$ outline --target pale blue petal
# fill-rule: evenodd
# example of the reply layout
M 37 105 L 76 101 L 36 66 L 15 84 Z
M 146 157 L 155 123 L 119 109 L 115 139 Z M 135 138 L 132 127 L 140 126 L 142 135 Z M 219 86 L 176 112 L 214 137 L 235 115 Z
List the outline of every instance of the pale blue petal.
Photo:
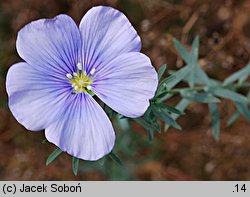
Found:
M 20 30 L 18 34 L 17 41 L 17 50 L 21 58 L 22 58 L 28 63 L 36 69 L 44 73 L 51 73 L 54 75 L 61 75 L 65 76 L 65 74 L 70 73 L 76 70 L 76 65 L 80 58 L 81 44 L 81 40 L 80 33 L 78 28 L 74 22 L 69 16 L 65 15 L 59 15 L 52 19 L 41 19 L 30 23 Z
M 154 96 L 158 83 L 157 74 L 154 68 L 151 64 L 150 59 L 145 55 L 141 53 L 137 52 L 132 52 L 119 56 L 112 61 L 105 65 L 100 66 L 97 70 L 93 78 L 93 83 L 92 88 L 94 93 L 105 103 L 113 109 L 119 113 L 125 116 L 133 118 L 138 117 L 144 114 L 149 105 L 149 100 Z
M 80 30 L 82 38 L 82 54 L 85 67 L 86 71 L 89 73 L 92 68 L 98 69 L 100 65 L 110 61 L 116 57 L 120 55 L 125 53 L 134 51 L 138 52 L 141 48 L 141 42 L 139 37 L 136 31 L 131 24 L 125 15 L 119 11 L 113 8 L 104 6 L 93 7 L 93 8 L 89 10 L 83 18 L 80 24 Z
M 60 117 L 56 122 L 45 129 L 45 132 L 47 140 L 59 147 L 62 150 L 76 157 L 86 160 L 97 160 L 109 153 L 110 153 L 114 145 L 115 139 L 115 134 L 111 123 L 109 119 L 103 110 L 95 100 L 89 95 L 82 93 L 84 94 L 77 94 L 76 97 L 72 97 L 69 101 L 71 104 L 64 108 L 64 111 Z
M 6 82 L 6 87 L 9 98 L 9 107 L 14 116 L 17 120 L 20 123 L 30 130 L 41 130 L 47 127 L 50 123 L 54 121 L 58 118 L 58 114 L 60 114 L 61 106 L 65 105 L 67 97 L 71 92 L 71 88 L 69 82 L 68 84 L 66 79 L 65 82 L 60 79 L 50 75 L 46 75 L 36 70 L 31 66 L 26 63 L 18 63 L 12 66 L 11 66 L 8 72 Z

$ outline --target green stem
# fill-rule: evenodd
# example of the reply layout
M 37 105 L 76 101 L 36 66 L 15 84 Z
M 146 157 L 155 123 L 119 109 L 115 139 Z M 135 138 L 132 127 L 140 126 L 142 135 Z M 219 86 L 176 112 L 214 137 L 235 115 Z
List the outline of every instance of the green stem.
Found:
M 198 86 L 194 87 L 180 88 L 176 88 L 171 90 L 167 90 L 160 93 L 161 94 L 172 94 L 172 95 L 176 94 L 180 94 L 181 91 L 204 91 L 206 92 L 207 90 L 217 88 L 221 86 L 216 85 L 218 86 Z M 230 89 L 248 88 L 250 88 L 250 83 L 244 82 L 246 83 L 238 84 L 232 84 L 222 85 L 223 88 Z M 161 99 L 162 102 L 165 99 Z

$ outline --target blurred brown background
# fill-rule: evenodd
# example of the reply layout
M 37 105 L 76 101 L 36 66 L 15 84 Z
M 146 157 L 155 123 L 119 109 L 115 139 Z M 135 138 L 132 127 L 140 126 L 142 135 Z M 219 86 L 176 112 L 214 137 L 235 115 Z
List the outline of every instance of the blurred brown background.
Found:
M 188 49 L 195 35 L 200 35 L 200 64 L 209 75 L 215 79 L 222 80 L 227 76 L 246 65 L 249 61 L 250 51 L 250 0 L 244 0 L 107 0 L 103 1 L 98 0 L 0 0 L 0 7 L 0 180 L 250 180 L 250 125 L 241 117 L 232 127 L 226 128 L 225 122 L 235 110 L 232 103 L 226 101 L 221 104 L 222 124 L 221 137 L 219 142 L 215 142 L 211 135 L 210 119 L 207 107 L 202 104 L 191 104 L 186 111 L 186 115 L 178 120 L 183 128 L 183 132 L 172 129 L 165 133 L 158 135 L 153 143 L 148 143 L 144 129 L 134 124 L 133 131 L 129 132 L 117 131 L 117 146 L 115 150 L 126 166 L 126 170 L 108 159 L 102 166 L 95 162 L 81 162 L 78 177 L 74 176 L 71 169 L 71 158 L 63 153 L 58 159 L 48 166 L 45 165 L 46 157 L 56 148 L 52 145 L 42 143 L 44 136 L 43 132 L 37 133 L 28 132 L 14 119 L 7 107 L 7 96 L 5 90 L 5 78 L 8 68 L 14 63 L 20 61 L 15 48 L 15 44 L 17 33 L 24 25 L 36 19 L 53 17 L 60 13 L 67 13 L 78 23 L 87 10 L 96 5 L 108 5 L 116 8 L 124 12 L 135 27 L 142 39 L 143 50 L 151 59 L 157 70 L 164 63 L 168 63 L 168 69 L 178 69 L 184 65 L 173 45 L 172 38 L 177 37 Z

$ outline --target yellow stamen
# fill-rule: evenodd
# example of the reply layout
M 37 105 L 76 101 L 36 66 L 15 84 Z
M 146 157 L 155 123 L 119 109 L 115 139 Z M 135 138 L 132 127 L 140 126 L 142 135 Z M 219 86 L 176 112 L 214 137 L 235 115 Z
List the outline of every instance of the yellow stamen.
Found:
M 91 92 L 92 88 L 91 86 L 93 81 L 92 80 L 93 75 L 95 70 L 92 69 L 90 73 L 90 76 L 88 76 L 87 72 L 82 70 L 82 64 L 80 63 L 78 63 L 77 66 L 78 71 L 77 72 L 73 72 L 73 75 L 69 73 L 67 74 L 66 75 L 66 76 L 69 80 L 73 89 L 74 93 L 82 93 L 82 92 L 91 94 L 92 96 L 94 95 L 92 91 Z

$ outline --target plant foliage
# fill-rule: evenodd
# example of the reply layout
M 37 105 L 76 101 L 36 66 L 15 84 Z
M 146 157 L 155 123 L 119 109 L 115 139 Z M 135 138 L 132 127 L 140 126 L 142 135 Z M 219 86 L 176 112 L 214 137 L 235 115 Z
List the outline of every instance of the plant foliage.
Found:
M 208 106 L 211 117 L 212 134 L 215 140 L 218 141 L 220 137 L 220 113 L 219 106 L 222 99 L 226 99 L 230 100 L 234 103 L 236 110 L 235 112 L 227 122 L 227 126 L 231 126 L 241 115 L 244 116 L 247 121 L 250 122 L 250 111 L 248 107 L 250 99 L 250 90 L 249 92 L 250 83 L 246 81 L 250 74 L 250 63 L 242 69 L 228 77 L 223 81 L 218 81 L 209 77 L 200 65 L 198 61 L 199 57 L 199 38 L 197 35 L 192 44 L 191 51 L 189 51 L 176 39 L 172 39 L 176 49 L 182 58 L 187 64 L 179 70 L 170 72 L 165 78 L 163 77 L 166 73 L 167 65 L 164 65 L 159 69 L 158 74 L 159 84 L 154 97 L 150 101 L 150 105 L 145 113 L 143 117 L 132 119 L 124 117 L 119 117 L 119 119 L 126 119 L 134 121 L 144 127 L 147 132 L 148 140 L 151 141 L 154 139 L 154 133 L 156 132 L 160 133 L 167 130 L 170 126 L 178 130 L 182 130 L 181 125 L 177 121 L 180 116 L 186 115 L 185 110 L 191 102 L 198 102 Z M 47 161 L 47 165 L 53 161 L 62 151 L 57 148 L 49 157 Z M 120 166 L 123 166 L 123 164 L 117 155 L 112 152 L 105 157 L 109 157 Z M 121 116 L 107 106 L 103 107 L 110 118 Z M 174 96 L 178 96 L 180 99 L 179 103 L 175 106 L 169 105 L 167 101 Z M 79 160 L 73 157 L 72 162 L 73 171 L 76 176 L 77 173 Z M 247 93 L 245 95 L 238 92 L 241 87 L 247 89 Z M 100 166 L 104 166 L 104 158 L 99 160 Z M 182 83 L 182 88 L 175 87 Z M 164 123 L 163 127 L 161 123 Z

